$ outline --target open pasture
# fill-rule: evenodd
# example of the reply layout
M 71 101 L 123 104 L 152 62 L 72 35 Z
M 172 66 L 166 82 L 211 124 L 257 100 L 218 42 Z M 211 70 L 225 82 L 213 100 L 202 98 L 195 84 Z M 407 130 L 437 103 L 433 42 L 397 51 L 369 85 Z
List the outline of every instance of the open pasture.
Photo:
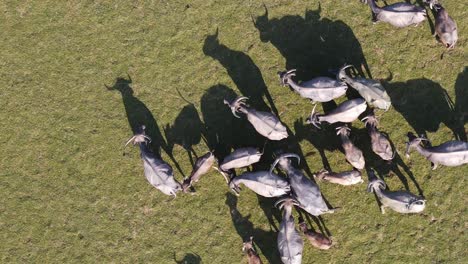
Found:
M 0 262 L 110 263 L 246 263 L 241 244 L 252 236 L 265 263 L 280 263 L 275 240 L 281 214 L 273 205 L 275 200 L 261 197 L 244 187 L 238 198 L 228 189 L 222 176 L 213 169 L 197 183 L 194 195 L 179 193 L 176 199 L 163 195 L 145 180 L 138 147 L 127 148 L 123 157 L 123 145 L 138 124 L 146 124 L 154 148 L 160 146 L 163 159 L 170 163 L 179 182 L 190 173 L 195 157 L 214 149 L 217 155 L 226 155 L 233 147 L 252 146 L 263 148 L 265 142 L 244 118 L 236 119 L 222 100 L 240 95 L 247 96 L 252 107 L 277 113 L 290 132 L 290 137 L 281 143 L 265 144 L 265 161 L 258 168 L 269 167 L 273 151 L 278 147 L 302 155 L 301 167 L 309 177 L 326 166 L 336 171 L 350 170 L 333 127 L 326 125 L 319 131 L 304 122 L 312 110 L 312 103 L 280 84 L 277 72 L 297 68 L 297 81 L 331 73 L 346 63 L 357 66 L 356 74 L 381 80 L 393 102 L 389 112 L 376 111 L 382 132 L 387 133 L 398 153 L 391 164 L 381 161 L 371 150 L 366 128 L 361 121 L 352 122 L 351 139 L 363 150 L 367 165 L 373 167 L 392 190 L 406 189 L 427 199 L 426 210 L 420 214 L 404 215 L 389 210 L 382 216 L 374 195 L 366 192 L 367 176 L 363 171 L 364 184 L 340 187 L 323 181 L 318 183 L 324 196 L 332 206 L 341 208 L 337 213 L 324 215 L 319 222 L 311 221 L 313 228 L 331 235 L 336 244 L 329 251 L 320 251 L 305 243 L 302 263 L 467 263 L 467 166 L 430 168 L 430 163 L 415 151 L 408 160 L 404 154 L 408 132 L 425 134 L 435 146 L 452 139 L 467 140 L 468 102 L 467 44 L 468 20 L 466 0 L 455 0 L 442 2 L 458 25 L 459 39 L 455 49 L 448 51 L 432 37 L 433 17 L 428 8 L 429 19 L 418 26 L 399 29 L 383 23 L 372 24 L 370 8 L 359 1 L 294 1 L 276 0 L 254 1 L 179 0 L 169 1 L 1 1 L 0 98 L 2 108 L 0 115 L 0 238 Z M 318 104 L 317 111 L 329 110 L 330 104 Z

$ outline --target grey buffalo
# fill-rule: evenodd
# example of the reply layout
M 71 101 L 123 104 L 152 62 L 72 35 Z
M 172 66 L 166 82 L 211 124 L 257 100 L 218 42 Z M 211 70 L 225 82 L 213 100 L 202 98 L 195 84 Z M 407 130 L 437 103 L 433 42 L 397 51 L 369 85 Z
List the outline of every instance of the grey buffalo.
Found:
M 435 10 L 435 30 L 434 35 L 438 36 L 440 41 L 448 48 L 454 48 L 456 43 L 458 39 L 457 25 L 453 18 L 449 16 L 445 8 L 436 0 L 425 1 L 430 4 L 431 9 Z
M 297 205 L 296 201 L 290 198 L 286 198 L 279 200 L 276 204 L 280 209 L 284 209 L 281 223 L 280 228 L 277 239 L 277 244 L 281 259 L 284 264 L 300 264 L 302 260 L 303 245 L 303 241 L 298 231 L 296 230 L 293 216 L 292 215 L 292 209 L 294 205 Z
M 247 106 L 244 101 L 248 99 L 247 97 L 237 97 L 233 102 L 229 102 L 226 100 L 223 102 L 230 107 L 232 112 L 235 117 L 239 118 L 238 113 L 242 113 L 246 115 L 248 120 L 253 126 L 258 133 L 267 138 L 271 140 L 281 140 L 288 137 L 287 129 L 274 114 L 268 112 L 258 111 L 254 109 Z
M 468 142 L 458 141 L 450 141 L 434 147 L 425 147 L 421 146 L 421 141 L 429 141 L 425 138 L 420 137 L 418 138 L 412 138 L 407 144 L 406 155 L 408 158 L 411 148 L 415 148 L 420 154 L 433 163 L 432 169 L 435 170 L 439 164 L 446 166 L 459 166 L 468 163 Z
M 349 137 L 350 130 L 347 126 L 337 127 L 337 135 L 339 135 L 341 139 L 343 148 L 345 153 L 346 159 L 351 165 L 357 169 L 361 170 L 365 167 L 365 162 L 364 157 L 362 151 L 353 144 Z
M 386 22 L 396 27 L 406 27 L 415 24 L 417 25 L 427 18 L 426 11 L 424 8 L 405 2 L 401 2 L 385 6 L 386 7 L 378 7 L 374 0 L 367 0 L 368 3 L 375 17 L 375 21 L 381 21 Z
M 188 178 L 183 181 L 182 188 L 184 192 L 188 192 L 188 190 L 194 183 L 198 182 L 202 175 L 206 174 L 216 161 L 216 159 L 212 152 L 209 152 L 204 155 L 198 158 L 191 174 Z
M 375 115 L 371 114 L 361 120 L 364 121 L 371 139 L 371 146 L 374 153 L 375 153 L 383 159 L 388 161 L 394 159 L 395 153 L 392 148 L 391 144 L 387 137 L 386 137 L 377 129 L 378 121 L 375 116 Z
M 296 70 L 292 70 L 284 72 L 279 72 L 278 74 L 280 78 L 282 86 L 288 86 L 298 93 L 301 97 L 310 99 L 314 102 L 327 102 L 342 96 L 346 93 L 348 86 L 344 83 L 328 77 L 318 77 L 311 80 L 302 82 L 299 84 L 295 82 L 292 78 L 295 74 Z
M 126 145 L 130 144 L 128 143 L 138 144 L 140 148 L 141 157 L 143 161 L 144 169 L 144 173 L 149 183 L 162 192 L 167 195 L 172 195 L 175 197 L 177 192 L 182 189 L 180 183 L 174 179 L 172 167 L 161 159 L 157 157 L 149 148 L 147 143 L 150 139 L 145 133 L 145 126 L 141 126 L 141 132 L 135 135 L 128 141 Z
M 351 87 L 359 92 L 360 95 L 365 99 L 367 103 L 380 109 L 387 110 L 391 107 L 391 100 L 385 89 L 379 81 L 371 79 L 361 78 L 352 78 L 346 74 L 346 69 L 353 66 L 351 65 L 346 65 L 340 69 L 337 78 L 342 81 L 343 81 Z
M 407 191 L 392 191 L 386 190 L 386 184 L 381 180 L 376 178 L 374 173 L 371 168 L 368 172 L 370 181 L 367 188 L 368 192 L 374 192 L 378 198 L 382 205 L 380 206 L 382 214 L 386 213 L 384 207 L 388 207 L 397 212 L 402 213 L 418 213 L 423 211 L 425 207 L 425 200 L 421 197 L 415 195 Z
M 343 102 L 334 109 L 327 114 L 326 115 L 315 113 L 315 105 L 310 116 L 306 120 L 306 122 L 313 125 L 318 128 L 322 122 L 326 122 L 331 124 L 339 122 L 349 123 L 357 119 L 361 113 L 362 113 L 367 109 L 367 105 L 365 100 L 361 98 L 357 98 Z
M 289 179 L 294 198 L 297 200 L 299 206 L 311 215 L 318 216 L 325 213 L 332 213 L 335 211 L 333 209 L 329 209 L 323 198 L 319 188 L 316 184 L 302 173 L 301 170 L 297 169 L 293 166 L 288 158 L 294 157 L 299 160 L 299 156 L 296 154 L 284 154 L 279 156 L 271 166 L 270 174 L 275 167 L 278 163 L 281 169 L 281 170 L 285 171 Z
M 314 177 L 318 180 L 324 180 L 333 183 L 347 186 L 348 185 L 352 185 L 364 182 L 362 178 L 362 174 L 359 170 L 355 170 L 340 172 L 341 173 L 330 172 L 326 170 L 322 170 L 315 174 L 314 173 Z
M 268 171 L 258 171 L 254 172 L 246 172 L 240 175 L 233 178 L 229 184 L 229 186 L 233 192 L 238 196 L 240 191 L 239 185 L 243 184 L 250 189 L 256 193 L 262 196 L 267 197 L 277 197 L 285 195 L 290 192 L 290 184 L 284 178 L 277 175 Z
M 227 171 L 233 169 L 246 167 L 251 165 L 259 161 L 263 153 L 258 150 L 258 149 L 250 147 L 241 148 L 237 149 L 224 158 L 224 159 L 220 165 L 220 169 L 223 171 Z

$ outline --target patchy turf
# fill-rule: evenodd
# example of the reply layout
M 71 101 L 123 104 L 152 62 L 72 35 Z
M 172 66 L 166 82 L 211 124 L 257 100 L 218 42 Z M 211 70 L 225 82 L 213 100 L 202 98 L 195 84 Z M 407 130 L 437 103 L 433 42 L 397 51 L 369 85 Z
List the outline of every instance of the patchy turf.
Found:
M 415 193 L 422 192 L 427 199 L 427 209 L 420 215 L 381 214 L 374 196 L 366 192 L 365 184 L 347 188 L 320 182 L 323 193 L 331 205 L 343 208 L 335 214 L 323 216 L 321 226 L 312 221 L 314 228 L 330 232 L 336 242 L 335 247 L 325 253 L 305 245 L 303 262 L 362 263 L 467 263 L 466 179 L 468 167 L 441 168 L 431 172 L 429 163 L 416 153 L 408 160 L 403 156 L 407 132 L 424 133 L 436 145 L 455 138 L 466 139 L 468 105 L 467 60 L 467 14 L 465 1 L 444 1 L 446 8 L 458 24 L 459 40 L 456 48 L 448 52 L 431 35 L 431 25 L 427 21 L 418 27 L 396 29 L 384 23 L 371 24 L 369 8 L 356 1 L 259 1 L 175 1 L 46 1 L 3 1 L 0 5 L 1 55 L 0 120 L 1 147 L 0 208 L 1 262 L 144 262 L 167 263 L 246 263 L 241 251 L 242 241 L 253 235 L 263 260 L 278 264 L 275 229 L 278 225 L 279 212 L 273 208 L 273 200 L 259 197 L 245 188 L 239 197 L 230 194 L 222 177 L 214 170 L 197 184 L 195 195 L 180 195 L 175 199 L 165 196 L 147 183 L 137 149 L 130 150 L 128 155 L 122 157 L 122 146 L 137 124 L 143 122 L 148 126 L 156 148 L 161 146 L 163 158 L 171 164 L 179 181 L 190 173 L 193 153 L 200 155 L 212 148 L 221 156 L 234 147 L 245 145 L 263 146 L 264 142 L 244 119 L 235 119 L 221 100 L 242 94 L 251 97 L 250 103 L 257 108 L 277 112 L 294 135 L 284 143 L 266 144 L 267 154 L 280 147 L 297 152 L 306 157 L 303 166 L 309 174 L 328 165 L 335 171 L 350 169 L 341 152 L 332 127 L 317 132 L 303 122 L 312 109 L 310 103 L 279 84 L 277 71 L 297 68 L 299 81 L 330 72 L 347 63 L 354 63 L 360 73 L 383 81 L 394 104 L 390 111 L 380 113 L 380 129 L 388 134 L 400 154 L 393 165 L 382 163 L 370 153 L 369 139 L 362 123 L 353 123 L 352 138 L 365 153 L 368 165 L 376 168 L 392 190 L 407 188 Z

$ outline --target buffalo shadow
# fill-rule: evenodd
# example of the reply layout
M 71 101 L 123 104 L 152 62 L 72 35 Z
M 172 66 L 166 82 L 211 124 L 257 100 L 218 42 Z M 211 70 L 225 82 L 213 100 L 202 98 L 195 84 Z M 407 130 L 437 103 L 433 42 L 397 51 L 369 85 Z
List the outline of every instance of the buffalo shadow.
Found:
M 329 163 L 327 158 L 325 154 L 325 150 L 332 152 L 338 149 L 341 149 L 341 142 L 337 136 L 335 131 L 336 125 L 324 125 L 321 129 L 317 129 L 310 125 L 306 125 L 303 118 L 298 118 L 294 123 L 294 127 L 298 140 L 306 140 L 314 146 L 318 151 L 322 161 L 323 168 L 327 170 L 332 171 Z
M 241 51 L 234 50 L 219 42 L 218 29 L 215 34 L 206 36 L 203 48 L 204 54 L 213 58 L 220 62 L 225 68 L 242 95 L 249 98 L 248 104 L 258 111 L 272 112 L 279 118 L 278 111 L 264 81 L 261 71 L 247 54 Z M 218 122 L 216 128 L 218 136 L 225 136 L 217 141 L 225 146 L 217 146 L 224 153 L 228 153 L 229 149 L 244 146 L 253 146 L 264 150 L 264 154 L 260 163 L 255 165 L 255 169 L 260 169 L 257 167 L 273 163 L 274 154 L 280 151 L 294 152 L 300 156 L 302 160 L 305 160 L 298 142 L 292 131 L 283 123 L 287 127 L 288 138 L 280 141 L 272 141 L 268 140 L 265 146 L 266 139 L 260 136 L 244 117 L 240 117 L 243 119 L 229 127 L 228 122 Z M 231 100 L 238 96 L 233 92 L 228 96 L 217 99 L 216 104 L 212 109 L 229 108 L 221 105 L 223 99 Z M 301 165 L 309 176 L 312 175 L 307 164 L 304 161 Z M 226 126 L 232 131 L 238 136 L 234 138 L 229 134 L 224 132 Z M 209 105 L 204 103 L 202 106 L 203 115 L 212 113 L 203 110 L 203 105 Z M 204 119 L 208 129 L 214 127 L 208 124 L 208 120 Z M 209 90 L 202 98 L 209 96 L 210 92 Z M 236 119 L 229 113 L 231 120 Z M 209 119 L 214 120 L 220 116 L 218 116 Z M 238 138 L 245 142 L 238 142 Z M 264 102 L 264 96 L 268 104 Z M 214 133 L 210 133 L 212 139 Z M 239 127 L 242 123 L 243 127 Z M 250 141 L 252 143 L 246 144 Z
M 175 144 L 182 146 L 187 152 L 192 166 L 194 165 L 194 159 L 198 158 L 196 153 L 193 148 L 193 147 L 201 142 L 204 137 L 205 131 L 205 127 L 203 123 L 197 110 L 193 104 L 189 104 L 184 106 L 172 124 L 167 124 L 164 130 L 168 145 L 168 148 L 172 151 Z
M 287 151 L 297 153 L 301 156 L 301 160 L 304 160 L 299 144 L 295 141 L 291 131 L 288 128 L 289 137 L 281 142 L 269 141 L 260 135 L 246 119 L 243 115 L 240 119 L 233 116 L 228 106 L 223 103 L 224 98 L 230 100 L 237 96 L 233 90 L 223 84 L 219 84 L 208 88 L 201 99 L 201 107 L 202 117 L 206 127 L 206 142 L 213 151 L 220 163 L 233 149 L 245 147 L 255 147 L 264 152 L 263 153 L 261 160 L 252 166 L 252 170 L 268 170 L 274 159 L 275 153 Z M 274 220 L 281 220 L 281 215 L 274 207 L 273 200 L 257 195 L 259 205 L 265 213 L 270 225 L 274 230 L 278 230 Z M 303 165 L 306 169 L 308 165 Z
M 243 242 L 248 241 L 252 235 L 257 246 L 268 261 L 270 263 L 281 263 L 279 253 L 277 247 L 277 232 L 273 230 L 266 231 L 262 229 L 254 227 L 254 225 L 249 219 L 250 215 L 245 216 L 240 213 L 237 207 L 237 197 L 230 193 L 226 193 L 226 198 L 225 202 L 229 209 L 233 224 L 238 234 L 241 238 Z
M 465 66 L 463 72 L 459 73 L 455 85 L 455 92 L 456 98 L 455 109 L 457 113 L 457 121 L 462 128 L 468 121 L 468 67 Z M 466 136 L 466 132 L 463 140 L 467 141 Z
M 311 215 L 302 209 L 297 207 L 297 211 L 299 216 L 297 224 L 298 223 L 299 224 L 301 220 L 304 220 L 304 215 L 307 224 L 307 228 L 315 232 L 318 232 L 315 230 L 319 229 L 320 233 L 327 236 L 327 237 L 331 237 L 332 235 L 328 228 L 326 227 L 322 217 L 320 216 L 315 216 Z M 314 229 L 314 222 L 317 227 L 316 229 L 315 227 Z
M 139 133 L 141 125 L 145 125 L 146 129 L 145 128 L 146 133 L 151 139 L 150 147 L 157 156 L 161 157 L 161 148 L 167 154 L 178 170 L 183 175 L 182 170 L 172 154 L 172 150 L 167 143 L 162 135 L 156 120 L 147 106 L 135 96 L 132 87 L 131 89 L 132 80 L 130 76 L 127 78 L 117 78 L 114 85 L 105 87 L 110 91 L 117 91 L 121 93 L 122 99 L 127 116 L 127 119 L 134 135 L 135 134 Z
M 409 179 L 417 190 L 420 196 L 424 196 L 423 191 L 410 168 L 404 161 L 397 151 L 393 142 L 387 133 L 380 130 L 377 130 L 388 139 L 394 152 L 394 158 L 390 161 L 383 160 L 377 154 L 373 152 L 371 139 L 367 128 L 356 129 L 358 128 L 352 128 L 352 142 L 362 151 L 365 158 L 366 168 L 372 168 L 382 177 L 391 177 L 395 174 L 403 185 L 406 191 L 410 191 Z
M 220 162 L 234 149 L 245 147 L 255 147 L 264 152 L 259 163 L 254 165 L 254 170 L 264 170 L 269 168 L 269 166 L 274 160 L 276 154 L 282 152 L 292 152 L 298 154 L 301 158 L 301 160 L 305 161 L 299 142 L 293 132 L 283 123 L 287 127 L 288 138 L 280 141 L 274 141 L 268 140 L 259 134 L 243 115 L 239 118 L 234 117 L 228 106 L 224 104 L 223 99 L 231 100 L 238 96 L 233 90 L 222 84 L 218 84 L 209 88 L 204 94 L 201 99 L 201 107 L 202 115 L 206 128 L 206 140 Z M 301 165 L 309 176 L 313 175 L 306 163 L 302 161 Z
M 260 70 L 253 61 L 246 53 L 232 49 L 221 43 L 220 42 L 218 36 L 218 28 L 215 34 L 209 35 L 205 39 L 203 49 L 204 54 L 211 57 L 219 62 L 225 69 L 243 96 L 249 97 L 249 104 L 259 111 L 271 111 L 278 116 L 278 112 L 275 106 L 272 98 L 267 88 Z M 263 96 L 267 99 L 268 104 L 264 103 Z
M 441 123 L 445 124 L 453 133 L 456 139 L 466 140 L 466 135 L 463 127 L 456 119 L 455 107 L 453 102 L 447 92 L 437 83 L 431 80 L 424 78 L 419 79 L 415 79 L 404 82 L 385 82 L 384 85 L 387 92 L 391 99 L 394 109 L 401 114 L 412 127 L 417 134 L 426 136 L 427 132 L 436 132 Z
M 275 201 L 271 198 L 267 198 L 257 194 L 258 203 L 259 205 L 262 209 L 267 219 L 270 226 L 270 229 L 272 229 L 276 232 L 278 232 L 279 228 L 276 223 L 277 223 L 281 222 L 282 218 L 281 212 L 274 205 Z
M 184 256 L 183 259 L 179 260 L 178 261 L 174 252 L 174 259 L 175 263 L 180 264 L 198 264 L 202 263 L 202 260 L 200 256 L 196 254 L 192 253 L 189 253 Z
M 230 153 L 232 149 L 236 149 L 242 147 L 255 147 L 262 149 L 264 145 L 265 139 L 255 131 L 253 127 L 244 117 L 238 118 L 234 117 L 229 107 L 222 102 L 226 99 L 231 100 L 238 96 L 233 90 L 222 84 L 217 84 L 207 89 L 201 98 L 201 108 L 202 116 L 205 126 L 205 137 L 208 145 L 220 162 Z
M 278 18 L 269 18 L 266 6 L 264 14 L 253 19 L 254 25 L 258 31 L 262 42 L 271 43 L 282 55 L 286 61 L 285 69 L 297 69 L 296 76 L 298 80 L 306 81 L 319 76 L 330 75 L 337 72 L 338 68 L 346 64 L 353 65 L 357 75 L 363 77 L 367 76 L 373 78 L 359 42 L 350 27 L 340 20 L 331 20 L 321 16 L 321 8 L 320 3 L 317 10 L 306 10 L 304 16 L 296 15 L 289 15 Z M 330 165 L 325 155 L 325 150 L 333 151 L 340 147 L 339 141 L 336 140 L 335 131 L 331 131 L 335 125 L 329 126 L 325 129 L 312 134 L 311 129 L 304 125 L 303 119 L 297 119 L 294 124 L 296 141 L 307 140 L 318 149 L 324 168 L 329 169 Z M 333 109 L 338 105 L 334 102 L 321 103 L 325 113 Z M 348 89 L 348 97 L 355 98 L 358 94 L 352 89 Z
M 296 15 L 289 15 L 279 18 L 269 18 L 266 6 L 264 15 L 256 17 L 254 21 L 254 25 L 257 29 L 259 33 L 261 41 L 265 43 L 270 42 L 282 55 L 286 60 L 286 70 L 297 69 L 297 79 L 305 81 L 315 77 L 330 74 L 330 70 L 334 70 L 346 64 L 352 64 L 363 78 L 367 74 L 371 79 L 372 77 L 360 44 L 350 27 L 340 20 L 331 20 L 325 17 L 321 17 L 321 7 L 319 2 L 318 10 L 306 10 L 304 16 Z

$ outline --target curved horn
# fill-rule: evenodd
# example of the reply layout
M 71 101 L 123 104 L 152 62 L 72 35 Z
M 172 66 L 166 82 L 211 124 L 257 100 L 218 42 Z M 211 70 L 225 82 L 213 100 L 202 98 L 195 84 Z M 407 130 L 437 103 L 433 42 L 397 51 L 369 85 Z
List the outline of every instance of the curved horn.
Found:
M 152 141 L 152 140 L 149 136 L 145 135 L 141 135 L 147 140 L 148 140 L 148 143 L 151 143 Z
M 347 75 L 345 71 L 348 68 L 353 67 L 353 65 L 346 65 L 339 69 L 339 70 L 336 77 L 338 80 L 342 80 L 343 78 L 347 77 Z
M 310 116 L 306 119 L 306 123 L 309 124 L 311 124 L 317 128 L 320 129 L 320 127 L 319 126 L 320 122 L 318 118 L 317 114 L 315 114 L 315 109 L 317 105 L 318 104 L 314 104 L 314 106 Z
M 321 129 L 319 125 L 320 123 L 317 121 L 313 121 L 312 124 L 314 126 L 318 129 Z
M 406 151 L 405 153 L 406 157 L 409 157 L 409 152 L 412 146 L 413 147 L 418 145 L 423 141 L 431 142 L 429 140 L 422 135 L 420 136 L 422 137 L 417 137 L 412 139 L 408 142 L 406 142 Z
M 235 179 L 231 179 L 230 183 L 229 184 L 230 189 L 231 189 L 236 196 L 239 196 L 240 193 L 239 192 L 240 189 L 239 186 L 238 186 L 232 181 Z
M 279 161 L 281 159 L 279 158 L 275 159 L 275 160 L 271 166 L 269 172 L 270 175 L 274 169 Z
M 244 96 L 240 96 L 235 99 L 235 103 L 241 102 L 242 101 L 250 99 L 249 98 Z
M 290 197 L 284 197 L 286 198 L 281 198 L 275 202 L 274 206 L 277 208 L 281 209 L 282 208 L 282 204 Z M 280 205 L 280 207 L 277 206 Z
M 288 71 L 287 70 L 286 74 L 296 73 L 297 69 L 292 69 Z M 295 76 L 295 75 L 294 74 L 294 76 Z
M 300 156 L 298 154 L 292 153 L 285 153 L 287 154 L 283 154 L 279 157 L 286 158 L 295 158 L 299 161 L 297 162 L 300 163 Z
M 226 172 L 221 169 L 222 168 L 212 167 L 221 174 L 224 178 L 227 184 L 229 184 L 231 180 L 232 177 L 230 176 L 233 176 L 228 173 L 230 172 Z
M 213 36 L 217 39 L 218 39 L 219 31 L 219 27 L 217 27 L 214 35 Z
M 366 127 L 368 124 L 374 127 L 377 127 L 379 123 L 378 119 L 373 115 L 371 115 L 373 114 L 369 115 L 362 119 L 362 120 L 366 119 L 365 123 Z
M 268 143 L 268 139 L 266 139 L 263 146 L 262 152 L 259 154 L 263 155 L 265 150 L 266 144 Z
M 341 71 L 346 70 L 348 68 L 353 67 L 353 65 L 349 64 L 344 66 L 339 70 Z
M 265 12 L 263 16 L 267 17 L 268 19 L 268 10 L 265 3 L 263 3 L 263 6 L 265 10 Z
M 131 143 L 135 144 L 138 143 L 151 143 L 151 138 L 148 136 L 144 134 L 144 129 L 142 134 L 136 134 L 133 136 L 125 143 L 123 151 L 123 155 L 125 155 L 125 151 L 127 146 Z
M 133 140 L 134 142 L 134 138 L 135 139 L 137 135 L 132 136 L 129 140 L 128 140 L 124 146 L 124 148 L 128 146 L 127 145 L 131 143 Z
M 312 115 L 316 112 L 315 111 L 317 104 L 315 104 L 312 110 L 311 116 Z
M 125 150 L 126 150 L 127 145 L 134 141 L 136 137 L 136 135 L 135 135 L 131 137 L 126 143 L 123 148 L 123 156 L 127 155 L 126 154 Z
M 232 113 L 236 118 L 240 118 L 240 116 L 238 116 L 235 110 L 235 108 L 231 108 Z
M 296 158 L 300 163 L 300 156 L 296 154 L 292 153 L 285 153 L 276 158 L 272 165 L 271 166 L 269 171 L 270 175 L 274 169 L 279 161 L 284 158 Z
M 285 71 L 281 72 L 280 70 L 278 73 L 278 77 L 279 75 L 281 85 L 286 86 L 288 85 L 287 80 L 289 78 L 292 76 L 296 76 L 295 71 L 296 73 L 296 69 L 291 69 L 293 70 Z
M 254 18 L 252 14 L 250 14 L 251 19 L 253 24 L 254 24 L 254 27 L 257 27 L 257 25 Z
M 249 98 L 244 96 L 239 96 L 236 98 L 231 102 L 230 102 L 225 99 L 223 100 L 224 104 L 229 105 L 231 108 L 238 105 Z
M 349 136 L 349 132 L 351 129 L 346 125 L 341 126 L 336 128 L 337 132 L 337 135 L 340 135 Z
M 231 111 L 235 117 L 240 118 L 237 114 L 236 108 L 239 106 L 242 101 L 248 99 L 248 97 L 238 96 L 234 101 L 230 103 L 225 98 L 223 102 L 231 108 Z
M 281 198 L 276 202 L 275 202 L 274 206 L 280 209 L 282 209 L 283 208 L 285 203 L 291 203 L 291 204 L 299 206 L 300 205 L 298 201 L 292 197 L 290 196 L 286 196 L 288 197 Z M 278 206 L 279 204 L 279 208 Z

